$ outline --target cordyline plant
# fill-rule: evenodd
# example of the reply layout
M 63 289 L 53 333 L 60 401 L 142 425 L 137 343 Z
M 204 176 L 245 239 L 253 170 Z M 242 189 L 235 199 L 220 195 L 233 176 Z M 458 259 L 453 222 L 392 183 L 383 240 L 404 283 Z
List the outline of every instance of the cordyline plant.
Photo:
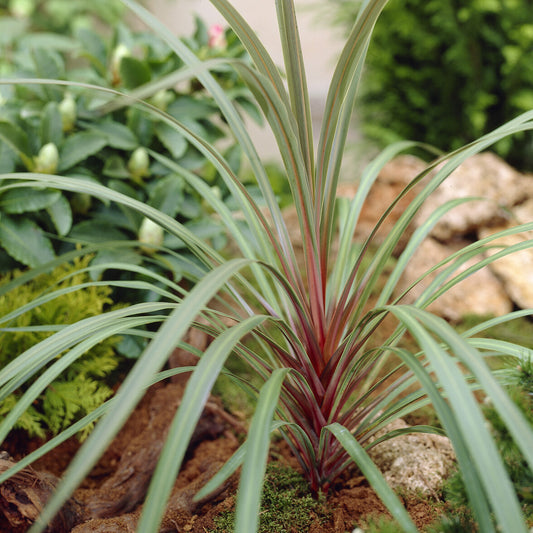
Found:
M 164 39 L 188 66 L 166 79 L 170 83 L 195 76 L 215 99 L 247 157 L 262 193 L 262 204 L 250 196 L 219 153 L 178 120 L 142 101 L 154 86 L 123 97 L 109 90 L 102 92 L 113 97 L 106 106 L 136 105 L 156 114 L 188 138 L 219 171 L 242 213 L 236 218 L 201 179 L 156 153 L 151 155 L 184 177 L 212 206 L 239 248 L 242 257 L 226 260 L 178 222 L 149 206 L 97 184 L 32 173 L 4 175 L 11 187 L 45 186 L 95 195 L 133 208 L 185 242 L 199 260 L 189 271 L 197 282 L 188 293 L 168 279 L 152 275 L 153 286 L 169 300 L 135 305 L 94 317 L 63 329 L 27 351 L 0 372 L 0 394 L 7 394 L 44 365 L 50 365 L 0 425 L 0 438 L 4 438 L 16 419 L 53 377 L 100 339 L 123 332 L 148 336 L 142 324 L 163 323 L 113 399 L 1 476 L 0 482 L 90 421 L 102 417 L 72 463 L 32 532 L 42 530 L 102 454 L 150 384 L 185 369 L 161 371 L 169 354 L 191 326 L 202 328 L 214 338 L 191 377 L 167 439 L 149 489 L 138 526 L 143 533 L 157 531 L 189 439 L 213 385 L 232 351 L 248 363 L 265 382 L 260 389 L 247 440 L 201 493 L 205 494 L 242 465 L 236 512 L 236 532 L 249 533 L 257 530 L 261 490 L 272 430 L 280 430 L 299 461 L 313 491 L 326 491 L 337 475 L 355 461 L 405 531 L 417 531 L 412 521 L 365 451 L 375 442 L 401 434 L 398 430 L 372 442 L 372 438 L 391 421 L 431 402 L 446 433 L 450 437 L 480 531 L 527 532 L 526 525 L 515 493 L 473 393 L 478 388 L 488 395 L 531 468 L 533 464 L 533 431 L 501 386 L 506 376 L 491 371 L 485 359 L 505 355 L 518 361 L 532 356 L 530 351 L 514 344 L 474 337 L 481 330 L 531 311 L 518 312 L 488 321 L 459 335 L 446 322 L 424 310 L 435 298 L 496 258 L 529 247 L 530 241 L 501 250 L 487 259 L 481 254 L 500 235 L 533 229 L 533 222 L 505 231 L 464 248 L 439 265 L 445 267 L 413 305 L 402 305 L 392 292 L 406 264 L 439 217 L 463 200 L 449 203 L 436 211 L 414 234 L 382 289 L 377 284 L 399 240 L 425 199 L 462 161 L 510 134 L 533 128 L 533 113 L 526 113 L 473 143 L 438 160 L 442 165 L 433 173 L 434 163 L 400 194 L 400 198 L 423 179 L 426 187 L 411 203 L 371 258 L 367 259 L 376 230 L 395 204 L 388 209 L 361 248 L 351 242 L 365 195 L 385 162 L 412 144 L 405 142 L 390 147 L 365 169 L 353 201 L 340 203 L 335 194 L 356 90 L 372 29 L 386 0 L 366 0 L 342 52 L 332 79 L 316 151 L 313 140 L 309 102 L 293 0 L 276 0 L 286 73 L 285 80 L 257 36 L 227 0 L 211 0 L 245 45 L 255 64 L 254 68 L 233 59 L 202 62 L 148 12 L 130 0 L 122 0 Z M 292 193 L 303 240 L 303 268 L 299 266 L 291 240 L 262 163 L 237 111 L 209 71 L 229 65 L 236 69 L 251 89 L 275 135 Z M 372 342 L 387 316 L 395 317 L 398 327 L 386 341 Z M 405 349 L 400 342 L 407 331 L 417 343 L 420 351 Z M 458 268 L 474 256 L 478 264 L 459 274 Z M 376 303 L 368 310 L 369 295 L 379 289 Z M 243 388 L 255 392 L 244 380 L 232 376 Z M 414 427 L 409 431 L 438 431 L 428 427 Z M 116 262 L 115 269 L 139 268 Z M 206 327 L 194 318 L 200 315 L 207 319 Z M 52 80 L 33 80 L 37 83 L 57 83 Z M 241 339 L 253 336 L 254 345 Z

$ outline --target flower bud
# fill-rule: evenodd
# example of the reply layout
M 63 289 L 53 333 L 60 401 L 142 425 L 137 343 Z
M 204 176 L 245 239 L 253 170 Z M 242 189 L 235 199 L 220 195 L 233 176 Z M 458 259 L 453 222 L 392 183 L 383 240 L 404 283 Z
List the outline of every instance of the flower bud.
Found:
M 208 48 L 224 49 L 227 45 L 224 32 L 224 28 L 218 24 L 216 24 L 211 26 L 208 30 Z
M 155 247 L 159 246 L 163 243 L 164 235 L 164 229 L 150 219 L 145 217 L 142 222 L 138 235 L 138 239 L 141 243 L 145 243 L 148 246 L 141 246 L 140 248 L 143 252 L 151 254 L 155 252 Z
M 116 46 L 112 54 L 110 67 L 111 71 L 112 84 L 116 85 L 120 84 L 121 80 L 120 71 L 120 64 L 123 58 L 131 55 L 129 48 L 125 44 L 120 44 Z
M 172 91 L 162 89 L 155 93 L 152 98 L 152 104 L 156 107 L 163 111 L 166 111 L 167 107 L 174 97 Z
M 12 15 L 19 18 L 26 18 L 30 16 L 33 12 L 35 8 L 34 2 L 31 0 L 11 0 L 9 4 L 9 10 Z
M 54 143 L 48 143 L 42 146 L 38 154 L 34 159 L 35 165 L 34 171 L 36 172 L 48 174 L 55 174 L 58 165 L 59 157 L 58 149 Z
M 68 132 L 73 129 L 76 121 L 77 116 L 77 112 L 76 103 L 72 95 L 67 93 L 64 98 L 59 105 L 59 111 L 61 115 L 62 123 L 62 128 L 64 132 Z
M 139 147 L 132 154 L 128 162 L 127 166 L 132 178 L 136 182 L 141 182 L 143 177 L 149 176 L 149 163 L 150 163 L 148 154 L 145 148 Z

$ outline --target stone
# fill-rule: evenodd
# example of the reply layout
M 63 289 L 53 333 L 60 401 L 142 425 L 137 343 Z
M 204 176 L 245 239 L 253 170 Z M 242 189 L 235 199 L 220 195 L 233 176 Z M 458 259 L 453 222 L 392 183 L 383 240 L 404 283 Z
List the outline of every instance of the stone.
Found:
M 389 485 L 394 489 L 400 489 L 412 492 L 421 492 L 427 494 L 435 494 L 441 487 L 443 482 L 450 474 L 455 461 L 455 454 L 450 441 L 447 437 L 432 434 L 418 433 L 413 433 L 396 437 L 378 444 L 369 450 L 369 454 L 384 476 Z M 390 424 L 375 436 L 377 437 L 390 431 L 409 427 L 401 418 Z
M 356 241 L 362 242 L 368 237 L 380 218 L 401 192 L 416 176 L 426 168 L 426 163 L 417 157 L 410 155 L 402 155 L 393 159 L 383 167 L 370 190 L 362 208 L 354 237 Z M 374 244 L 381 244 L 395 223 L 420 189 L 419 184 L 405 196 L 385 220 L 374 238 Z M 354 198 L 358 185 L 349 183 L 340 183 L 336 196 Z M 396 253 L 402 251 L 415 228 L 411 226 L 404 233 Z
M 490 268 L 502 283 L 511 300 L 521 309 L 533 308 L 533 247 L 521 251 L 512 253 L 490 264 Z M 530 200 L 512 209 L 512 215 L 515 220 L 499 227 L 483 228 L 478 232 L 480 238 L 484 238 L 497 232 L 514 226 L 518 223 L 524 223 L 533 221 L 533 199 Z M 495 239 L 492 244 L 504 246 L 509 246 L 533 239 L 533 230 Z M 498 252 L 499 248 L 491 248 L 486 254 L 493 255 Z
M 454 208 L 445 214 L 431 231 L 431 235 L 440 241 L 446 241 L 458 236 L 464 236 L 476 232 L 479 227 L 485 227 L 501 223 L 507 219 L 507 210 L 512 206 L 524 201 L 533 195 L 533 181 L 531 177 L 521 174 L 496 155 L 486 152 L 471 157 L 450 174 L 446 179 L 429 197 L 421 208 L 416 218 L 419 226 L 440 206 L 450 200 L 468 197 L 480 197 L 484 200 L 469 201 Z
M 428 306 L 427 310 L 452 322 L 456 322 L 466 315 L 472 314 L 500 316 L 512 311 L 512 304 L 501 283 L 489 268 L 482 268 L 447 291 Z M 408 263 L 395 291 L 397 297 L 412 284 L 418 278 L 442 260 L 469 244 L 468 240 L 444 244 L 430 237 L 422 242 Z M 445 267 L 441 267 L 418 283 L 400 302 L 409 304 L 415 302 L 436 276 Z M 481 258 L 472 258 L 461 266 L 457 271 L 462 272 L 477 262 Z

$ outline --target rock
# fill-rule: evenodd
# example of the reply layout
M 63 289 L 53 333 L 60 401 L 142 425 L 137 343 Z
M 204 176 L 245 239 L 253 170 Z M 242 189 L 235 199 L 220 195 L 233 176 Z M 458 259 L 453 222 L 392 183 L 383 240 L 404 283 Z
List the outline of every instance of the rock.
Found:
M 369 455 L 381 471 L 389 484 L 392 488 L 406 490 L 411 492 L 434 493 L 441 487 L 443 482 L 449 475 L 455 460 L 455 455 L 450 441 L 447 437 L 431 434 L 413 433 L 396 437 L 378 444 L 369 450 Z M 391 423 L 375 437 L 392 430 L 401 429 L 410 427 L 400 418 Z
M 419 225 L 440 206 L 452 199 L 467 197 L 483 197 L 483 200 L 470 201 L 454 208 L 443 216 L 432 230 L 431 235 L 440 241 L 446 241 L 454 237 L 467 235 L 476 231 L 480 227 L 485 227 L 501 223 L 507 218 L 507 209 L 514 205 L 524 201 L 533 194 L 533 181 L 530 177 L 520 174 L 496 155 L 486 152 L 471 157 L 456 169 L 438 188 L 426 201 L 417 215 L 417 224 Z
M 368 237 L 380 218 L 405 187 L 421 172 L 427 167 L 426 163 L 419 158 L 409 155 L 402 155 L 392 160 L 383 167 L 371 189 L 362 208 L 354 237 L 358 241 L 363 241 Z M 384 222 L 378 231 L 374 239 L 375 243 L 380 244 L 388 234 L 392 227 L 420 189 L 420 186 L 415 186 L 399 203 Z M 356 185 L 349 183 L 340 183 L 336 196 L 354 198 L 357 189 Z M 402 237 L 397 253 L 403 250 L 415 227 L 410 227 Z
M 483 268 L 474 274 L 468 277 L 442 295 L 429 305 L 427 309 L 435 314 L 452 321 L 458 321 L 464 316 L 470 314 L 502 316 L 512 310 L 512 304 L 500 282 L 488 268 Z M 439 262 L 470 243 L 466 241 L 455 242 L 451 244 L 442 244 L 431 238 L 427 238 L 421 244 L 409 262 L 397 287 L 395 292 L 397 296 L 409 287 L 411 283 L 430 269 Z M 410 304 L 417 300 L 443 267 L 425 278 L 408 293 L 402 302 Z M 473 258 L 460 267 L 458 271 L 463 271 L 477 262 L 480 258 Z
M 517 252 L 515 252 L 501 258 L 490 264 L 490 268 L 502 283 L 511 300 L 520 308 L 533 308 L 533 247 Z M 502 226 L 490 228 L 482 228 L 479 232 L 479 238 L 483 238 L 513 226 L 517 223 L 524 223 L 533 221 L 533 198 L 523 204 L 514 208 L 512 212 L 516 219 L 515 223 L 509 222 Z M 509 246 L 533 239 L 533 231 L 521 233 L 498 238 L 493 243 L 497 245 Z M 500 250 L 496 248 L 488 251 L 488 255 L 493 255 Z

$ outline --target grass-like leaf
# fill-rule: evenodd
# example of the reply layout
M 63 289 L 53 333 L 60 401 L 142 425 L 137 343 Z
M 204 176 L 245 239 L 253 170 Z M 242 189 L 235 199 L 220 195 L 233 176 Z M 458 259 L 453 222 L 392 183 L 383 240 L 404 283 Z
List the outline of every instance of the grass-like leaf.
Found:
M 189 380 L 178 411 L 171 426 L 147 495 L 147 503 L 144 507 L 138 529 L 147 533 L 158 531 L 160 522 L 171 490 L 187 449 L 189 441 L 200 417 L 212 387 L 220 372 L 229 354 L 241 337 L 249 332 L 262 322 L 266 317 L 258 315 L 254 316 L 227 330 L 218 336 L 203 355 L 194 372 Z
M 399 523 L 403 531 L 416 533 L 417 529 L 407 512 L 396 495 L 388 485 L 380 471 L 362 447 L 346 428 L 337 423 L 325 427 L 325 429 L 333 433 L 355 462 L 385 504 Z
M 267 456 L 270 442 L 269 438 L 272 420 L 279 396 L 283 381 L 288 373 L 288 369 L 279 369 L 274 371 L 269 379 L 262 388 L 258 399 L 258 403 L 253 416 L 249 432 L 239 487 L 236 510 L 236 524 L 235 529 L 236 533 L 256 533 L 259 522 L 259 513 L 263 479 L 266 469 Z
M 55 514 L 92 467 L 117 433 L 141 397 L 146 386 L 151 380 L 154 374 L 159 371 L 177 342 L 181 339 L 196 316 L 231 276 L 249 262 L 243 259 L 230 261 L 211 272 L 185 298 L 183 304 L 174 310 L 158 332 L 125 380 L 116 395 L 116 400 L 103 419 L 99 422 L 70 465 L 64 477 L 40 518 L 31 529 L 31 533 L 43 531 L 47 523 Z

